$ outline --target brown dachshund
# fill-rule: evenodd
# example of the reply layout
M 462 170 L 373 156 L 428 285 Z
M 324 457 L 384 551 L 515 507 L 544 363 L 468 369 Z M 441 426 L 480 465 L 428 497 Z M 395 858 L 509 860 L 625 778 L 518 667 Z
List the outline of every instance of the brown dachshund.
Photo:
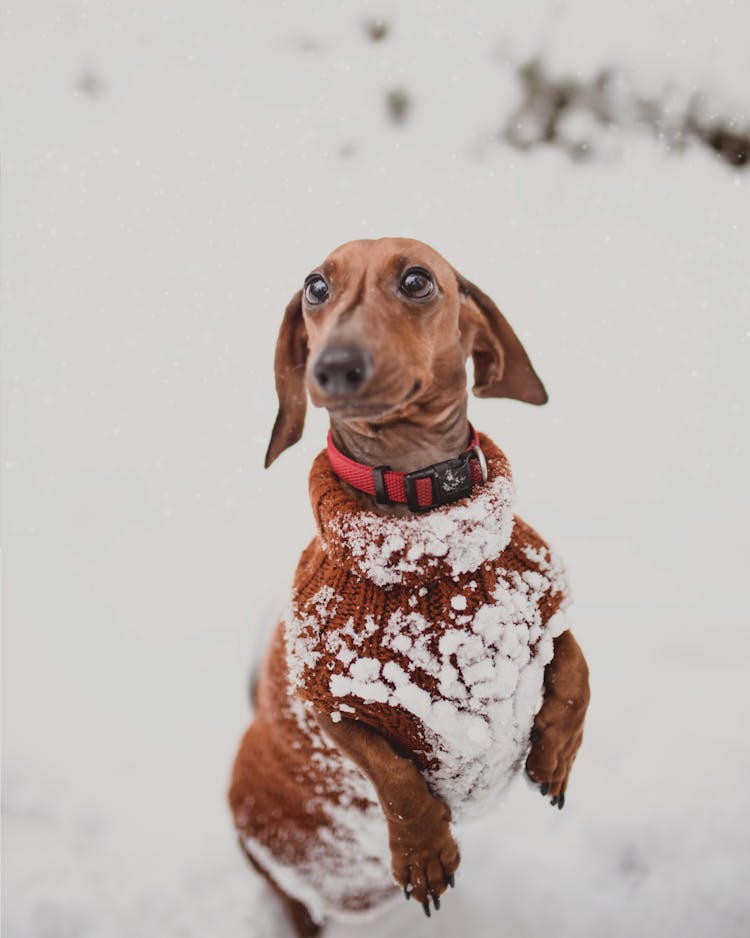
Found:
M 237 755 L 228 799 L 246 856 L 284 899 L 299 935 L 316 935 L 328 917 L 353 917 L 378 908 L 396 893 L 394 881 L 430 915 L 460 866 L 451 820 L 486 809 L 524 764 L 529 777 L 562 809 L 589 699 L 588 665 L 564 621 L 567 593 L 562 567 L 538 534 L 513 514 L 510 470 L 504 455 L 488 438 L 473 431 L 467 419 L 466 358 L 474 358 L 474 394 L 544 404 L 548 397 L 522 345 L 492 300 L 425 244 L 407 238 L 344 243 L 314 270 L 286 309 L 276 348 L 275 373 L 280 407 L 265 460 L 268 466 L 302 435 L 307 395 L 330 414 L 329 445 L 313 463 L 309 490 L 319 533 L 303 554 L 295 577 L 291 609 L 277 629 L 256 686 L 254 718 Z

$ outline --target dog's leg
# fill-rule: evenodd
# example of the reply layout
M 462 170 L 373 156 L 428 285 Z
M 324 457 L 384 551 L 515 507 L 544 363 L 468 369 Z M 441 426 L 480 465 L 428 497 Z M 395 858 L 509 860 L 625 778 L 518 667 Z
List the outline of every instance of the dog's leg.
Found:
M 297 938 L 315 938 L 321 934 L 323 928 L 315 922 L 304 904 L 290 897 L 280 888 L 269 874 L 254 858 L 246 848 L 240 837 L 239 845 L 251 865 L 269 884 L 275 893 L 283 903 L 288 916 L 295 930 Z
M 460 861 L 458 849 L 450 829 L 451 812 L 447 805 L 431 794 L 424 779 L 412 761 L 398 755 L 384 738 L 361 723 L 346 718 L 335 724 L 328 715 L 316 714 L 319 725 L 338 748 L 356 763 L 372 782 L 383 810 L 388 827 L 393 877 L 403 888 L 407 899 L 413 897 L 422 904 L 426 914 L 430 916 L 430 897 L 436 909 L 440 907 L 439 898 L 448 886 L 454 884 L 454 875 Z
M 572 634 L 567 630 L 554 640 L 554 657 L 545 669 L 543 704 L 535 719 L 532 734 L 532 747 L 526 762 L 526 770 L 530 778 L 541 786 L 542 795 L 551 795 L 551 803 L 562 809 L 571 768 L 583 737 L 583 724 L 590 697 L 588 667 L 582 652 Z

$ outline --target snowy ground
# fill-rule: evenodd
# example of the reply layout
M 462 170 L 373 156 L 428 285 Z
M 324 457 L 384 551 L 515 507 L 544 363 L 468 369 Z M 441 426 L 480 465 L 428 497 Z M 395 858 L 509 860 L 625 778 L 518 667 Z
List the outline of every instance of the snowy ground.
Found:
M 248 717 L 246 678 L 312 526 L 306 498 L 306 469 L 323 440 L 325 420 L 312 413 L 303 442 L 264 474 L 261 462 L 275 412 L 270 357 L 283 306 L 302 278 L 335 244 L 355 237 L 397 234 L 426 239 L 497 300 L 522 335 L 552 398 L 543 410 L 500 401 L 473 401 L 471 415 L 511 456 L 523 515 L 557 545 L 568 563 L 576 592 L 575 630 L 591 664 L 593 697 L 586 739 L 562 814 L 520 782 L 492 817 L 459 833 L 465 862 L 443 912 L 428 922 L 417 907 L 399 904 L 376 926 L 330 928 L 330 938 L 418 936 L 541 938 L 744 936 L 750 932 L 750 822 L 748 488 L 750 170 L 732 169 L 699 144 L 677 157 L 630 125 L 599 158 L 578 164 L 553 147 L 521 154 L 496 137 L 519 98 L 514 64 L 541 54 L 552 71 L 589 76 L 602 66 L 620 65 L 647 88 L 704 89 L 728 116 L 748 121 L 748 7 L 732 2 L 582 2 L 399 4 L 52 2 L 16 2 L 2 11 L 2 303 L 5 316 L 4 409 L 5 583 L 3 689 L 3 925 L 6 938 L 284 937 L 279 910 L 236 852 L 223 795 L 234 750 Z M 385 18 L 391 31 L 375 43 L 362 27 L 366 18 Z M 402 123 L 389 120 L 386 96 L 409 100 Z

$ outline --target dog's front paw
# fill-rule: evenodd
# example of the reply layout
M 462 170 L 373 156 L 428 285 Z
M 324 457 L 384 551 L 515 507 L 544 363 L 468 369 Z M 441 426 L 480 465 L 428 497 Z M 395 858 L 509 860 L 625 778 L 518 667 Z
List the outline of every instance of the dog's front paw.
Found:
M 392 872 L 397 883 L 402 886 L 407 900 L 413 898 L 420 902 L 427 916 L 431 915 L 430 898 L 436 911 L 440 908 L 440 897 L 448 886 L 454 886 L 454 877 L 460 861 L 459 851 L 450 829 L 450 809 L 435 798 L 424 814 L 415 820 L 393 821 L 389 824 L 390 842 L 392 857 Z
M 531 780 L 539 786 L 543 796 L 550 796 L 552 805 L 562 809 L 564 805 L 566 791 L 570 774 L 575 757 L 582 740 L 582 729 L 570 734 L 562 732 L 552 725 L 542 729 L 535 726 L 532 732 L 532 747 L 526 762 L 526 771 Z

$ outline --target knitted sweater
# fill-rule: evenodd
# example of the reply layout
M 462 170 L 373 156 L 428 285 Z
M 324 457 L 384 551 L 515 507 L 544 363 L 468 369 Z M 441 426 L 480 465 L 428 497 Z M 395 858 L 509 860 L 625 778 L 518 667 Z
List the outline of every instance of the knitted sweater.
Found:
M 345 491 L 330 469 L 325 451 L 313 461 L 309 491 L 319 533 L 303 553 L 295 575 L 291 610 L 277 630 L 261 676 L 255 717 L 238 754 L 229 800 L 248 851 L 285 891 L 306 903 L 314 917 L 366 910 L 379 904 L 393 892 L 385 821 L 371 785 L 359 769 L 326 740 L 309 712 L 313 708 L 337 721 L 345 717 L 361 720 L 414 760 L 434 793 L 450 805 L 455 820 L 490 808 L 525 760 L 534 716 L 542 702 L 544 668 L 553 655 L 553 639 L 564 630 L 565 583 L 561 567 L 537 533 L 512 513 L 513 490 L 508 461 L 488 438 L 479 435 L 488 466 L 488 480 L 468 498 L 421 515 L 398 518 L 380 516 L 364 508 Z

